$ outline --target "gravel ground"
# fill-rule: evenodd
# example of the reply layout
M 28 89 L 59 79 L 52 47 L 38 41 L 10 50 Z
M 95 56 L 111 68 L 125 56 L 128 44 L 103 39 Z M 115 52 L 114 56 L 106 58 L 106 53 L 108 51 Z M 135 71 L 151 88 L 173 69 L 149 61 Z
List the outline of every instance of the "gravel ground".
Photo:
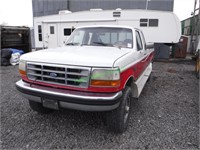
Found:
M 1 105 L 1 149 L 58 149 L 62 148 L 73 149 L 71 148 L 80 149 L 152 149 L 199 149 L 199 85 L 194 73 L 194 62 L 187 62 L 179 62 L 173 63 L 155 62 L 153 65 L 153 71 L 150 82 L 147 83 L 143 91 L 139 100 L 135 100 L 132 107 L 133 109 L 130 119 L 128 131 L 122 134 L 115 134 L 108 131 L 104 122 L 105 113 L 100 113 L 84 112 L 69 110 L 60 110 L 47 115 L 41 115 L 31 110 L 26 99 L 25 99 L 19 94 L 15 88 L 15 82 L 19 80 L 20 78 L 18 74 L 18 66 L 1 67 Z

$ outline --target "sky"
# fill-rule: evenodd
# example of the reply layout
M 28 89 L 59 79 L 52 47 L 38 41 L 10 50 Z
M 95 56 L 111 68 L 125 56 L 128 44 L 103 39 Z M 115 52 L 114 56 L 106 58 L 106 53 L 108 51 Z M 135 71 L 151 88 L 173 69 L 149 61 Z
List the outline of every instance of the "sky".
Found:
M 32 0 L 0 0 L 0 24 L 5 23 L 8 25 L 15 26 L 27 26 L 32 27 L 33 25 L 32 6 Z M 183 20 L 188 18 L 191 17 L 191 12 L 193 11 L 194 7 L 194 1 L 196 0 L 174 0 L 174 13 L 178 16 L 180 20 Z

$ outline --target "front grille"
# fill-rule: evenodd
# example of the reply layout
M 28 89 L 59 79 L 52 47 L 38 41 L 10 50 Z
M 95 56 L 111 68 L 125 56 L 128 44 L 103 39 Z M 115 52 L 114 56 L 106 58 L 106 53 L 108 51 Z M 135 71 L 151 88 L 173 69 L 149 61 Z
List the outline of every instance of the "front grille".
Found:
M 90 72 L 91 68 L 87 67 L 68 66 L 62 65 L 47 64 L 33 63 L 27 63 L 27 75 L 28 79 L 34 81 L 38 81 L 46 83 L 61 85 L 65 85 L 75 87 L 86 88 L 89 86 L 89 82 Z

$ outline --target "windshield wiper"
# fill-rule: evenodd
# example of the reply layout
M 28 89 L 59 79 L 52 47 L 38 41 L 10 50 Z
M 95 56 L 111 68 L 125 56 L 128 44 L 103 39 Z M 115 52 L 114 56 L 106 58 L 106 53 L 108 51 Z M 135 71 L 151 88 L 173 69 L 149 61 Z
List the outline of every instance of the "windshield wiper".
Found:
M 75 43 L 71 42 L 72 43 L 66 43 L 66 45 L 79 45 L 79 43 Z
M 108 44 L 101 42 L 94 42 L 92 43 L 104 46 L 114 46 L 112 44 Z

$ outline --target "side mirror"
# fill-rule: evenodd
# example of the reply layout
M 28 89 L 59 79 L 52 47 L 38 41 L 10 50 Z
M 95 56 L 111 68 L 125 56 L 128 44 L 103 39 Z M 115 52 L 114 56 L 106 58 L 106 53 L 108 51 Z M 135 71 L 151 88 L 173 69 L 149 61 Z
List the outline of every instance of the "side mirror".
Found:
M 146 49 L 153 49 L 154 47 L 154 43 L 146 43 L 145 46 L 146 44 Z

